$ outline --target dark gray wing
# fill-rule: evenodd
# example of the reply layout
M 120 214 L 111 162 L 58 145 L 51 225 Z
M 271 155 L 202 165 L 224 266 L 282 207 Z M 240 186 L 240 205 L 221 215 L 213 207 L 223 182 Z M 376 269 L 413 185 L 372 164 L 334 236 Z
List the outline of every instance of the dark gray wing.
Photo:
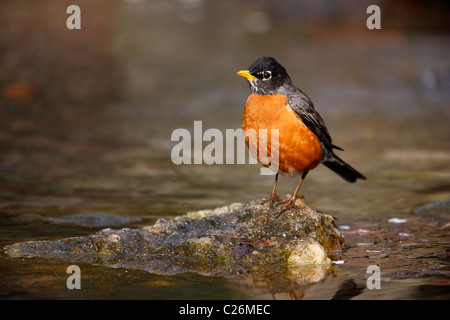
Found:
M 366 177 L 346 163 L 336 155 L 334 153 L 332 148 L 342 150 L 342 149 L 332 144 L 332 141 L 324 122 L 320 115 L 315 110 L 311 101 L 305 94 L 295 87 L 295 90 L 290 91 L 287 96 L 287 102 L 292 109 L 300 118 L 307 127 L 317 136 L 321 143 L 323 155 L 322 163 L 344 179 L 349 182 L 354 182 L 358 179 L 366 179 Z
M 327 149 L 331 151 L 334 147 L 336 149 L 343 150 L 342 149 L 332 144 L 332 140 L 327 129 L 323 120 L 317 111 L 315 110 L 312 102 L 301 90 L 297 89 L 296 91 L 288 95 L 288 101 L 289 105 L 293 110 L 301 119 L 306 126 L 314 133 L 325 147 Z

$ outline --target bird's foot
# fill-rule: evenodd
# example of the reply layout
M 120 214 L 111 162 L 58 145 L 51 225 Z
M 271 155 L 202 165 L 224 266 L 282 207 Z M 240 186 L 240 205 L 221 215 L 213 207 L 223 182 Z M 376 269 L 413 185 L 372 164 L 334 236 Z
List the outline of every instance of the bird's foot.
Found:
M 280 199 L 277 195 L 272 195 L 270 199 L 266 201 L 270 201 L 269 202 L 270 209 L 274 210 L 274 205 L 279 203 Z
M 282 198 L 278 198 L 278 199 L 277 203 L 279 204 L 283 204 L 288 202 L 291 201 L 292 196 L 283 200 L 279 200 Z M 295 199 L 299 199 L 299 198 L 303 200 L 304 200 L 304 196 L 300 194 L 301 195 L 297 195 L 295 198 Z M 294 202 L 295 204 L 295 201 Z
M 285 200 L 282 200 L 277 203 L 282 204 L 286 204 L 277 212 L 280 214 L 284 211 L 290 207 L 294 206 L 297 199 L 299 198 L 303 200 L 304 200 L 304 196 L 302 195 L 294 195 Z

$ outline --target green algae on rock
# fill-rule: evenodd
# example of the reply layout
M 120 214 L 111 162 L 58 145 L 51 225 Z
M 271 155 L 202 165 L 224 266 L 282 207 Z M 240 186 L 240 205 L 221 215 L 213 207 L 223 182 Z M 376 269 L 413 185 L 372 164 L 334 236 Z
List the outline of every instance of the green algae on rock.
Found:
M 97 265 L 135 269 L 140 269 L 159 274 L 171 274 L 183 272 L 195 272 L 205 275 L 222 275 L 231 276 L 252 271 L 294 270 L 298 272 L 298 266 L 312 265 L 330 266 L 331 262 L 327 252 L 337 251 L 343 243 L 343 239 L 331 216 L 315 211 L 304 204 L 303 200 L 298 199 L 294 207 L 280 214 L 271 208 L 266 200 L 253 201 L 244 205 L 236 204 L 214 210 L 202 210 L 200 218 L 193 218 L 195 212 L 172 220 L 159 219 L 154 225 L 138 229 L 123 228 L 119 230 L 107 229 L 85 237 L 76 237 L 53 241 L 33 241 L 11 244 L 4 249 L 11 257 L 45 257 L 90 263 Z

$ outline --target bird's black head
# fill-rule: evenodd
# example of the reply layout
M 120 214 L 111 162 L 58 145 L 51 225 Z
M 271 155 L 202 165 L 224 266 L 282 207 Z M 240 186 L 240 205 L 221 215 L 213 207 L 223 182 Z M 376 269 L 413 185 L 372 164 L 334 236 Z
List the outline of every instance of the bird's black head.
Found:
M 237 72 L 237 74 L 246 78 L 249 82 L 251 86 L 251 92 L 258 94 L 271 94 L 282 93 L 285 86 L 292 83 L 284 67 L 271 57 L 262 57 L 254 62 L 249 68 L 248 70 L 244 70 Z

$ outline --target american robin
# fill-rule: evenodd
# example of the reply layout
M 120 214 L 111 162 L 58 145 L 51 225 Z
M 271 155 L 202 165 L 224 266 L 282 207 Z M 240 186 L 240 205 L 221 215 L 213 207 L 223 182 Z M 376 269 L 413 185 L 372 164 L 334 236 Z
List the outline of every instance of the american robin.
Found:
M 322 163 L 347 181 L 352 183 L 359 179 L 366 179 L 366 177 L 346 163 L 334 153 L 333 149 L 344 150 L 332 144 L 332 140 L 322 118 L 314 108 L 313 104 L 309 97 L 294 85 L 284 67 L 271 57 L 262 57 L 253 63 L 248 70 L 237 71 L 237 75 L 247 78 L 250 85 L 251 93 L 246 103 L 242 122 L 242 126 L 247 146 L 256 159 L 265 166 L 278 168 L 275 179 L 270 201 L 272 207 L 278 200 L 276 190 L 279 173 L 290 175 L 301 175 L 301 179 L 294 192 L 280 212 L 294 204 L 299 190 L 309 171 Z M 278 128 L 278 146 L 271 146 L 270 132 Z M 268 158 L 262 155 L 272 154 L 271 159 L 279 159 L 274 163 L 269 163 Z M 267 146 L 267 151 L 262 153 L 258 151 L 258 146 Z M 266 135 L 260 134 L 261 129 L 265 129 Z M 272 152 L 278 152 L 278 157 L 273 157 Z M 256 134 L 256 140 L 251 137 Z

